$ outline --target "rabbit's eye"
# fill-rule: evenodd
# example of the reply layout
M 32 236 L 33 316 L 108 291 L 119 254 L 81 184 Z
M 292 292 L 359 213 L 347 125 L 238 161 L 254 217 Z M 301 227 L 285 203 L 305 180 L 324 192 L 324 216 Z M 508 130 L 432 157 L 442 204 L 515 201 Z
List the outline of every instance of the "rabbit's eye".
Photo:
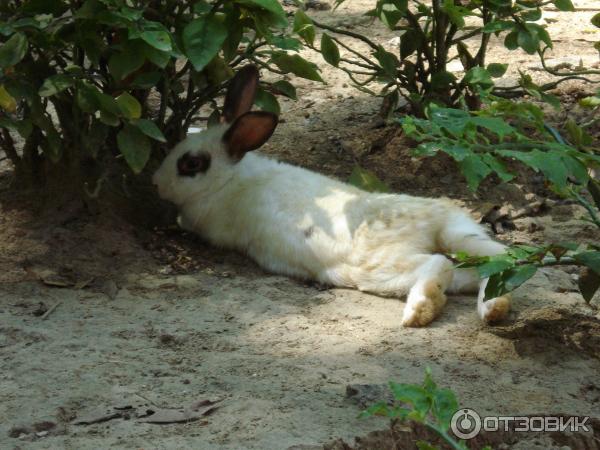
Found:
M 192 177 L 199 173 L 203 173 L 207 171 L 210 167 L 211 159 L 210 154 L 204 153 L 197 155 L 191 155 L 188 153 L 186 153 L 180 157 L 177 162 L 177 166 L 178 172 L 180 176 L 187 176 Z

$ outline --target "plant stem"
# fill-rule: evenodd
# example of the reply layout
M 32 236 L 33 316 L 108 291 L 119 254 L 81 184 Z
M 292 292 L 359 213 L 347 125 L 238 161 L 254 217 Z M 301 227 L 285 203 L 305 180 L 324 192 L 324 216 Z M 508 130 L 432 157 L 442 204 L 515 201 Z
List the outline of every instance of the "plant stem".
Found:
M 2 136 L 0 139 L 0 144 L 6 155 L 11 161 L 17 170 L 17 172 L 21 170 L 22 161 L 17 152 L 12 137 L 7 129 L 3 128 L 2 131 Z
M 357 33 L 351 32 L 352 31 L 343 30 L 327 25 L 318 22 L 311 18 L 314 25 L 320 28 L 339 34 L 348 36 L 360 40 L 376 50 L 380 47 L 372 41 L 366 37 Z
M 429 429 L 433 431 L 438 435 L 454 450 L 465 450 L 465 447 L 464 447 L 450 436 L 448 434 L 446 431 L 438 427 L 438 426 L 427 421 L 423 421 L 424 425 Z

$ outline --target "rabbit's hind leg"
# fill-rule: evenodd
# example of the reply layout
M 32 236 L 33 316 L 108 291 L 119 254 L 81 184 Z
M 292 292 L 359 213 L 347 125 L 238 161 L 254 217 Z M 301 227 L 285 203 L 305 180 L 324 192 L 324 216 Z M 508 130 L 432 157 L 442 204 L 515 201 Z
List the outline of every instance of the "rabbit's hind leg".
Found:
M 450 217 L 440 237 L 441 243 L 445 250 L 453 252 L 461 251 L 476 256 L 491 256 L 504 253 L 506 248 L 503 244 L 496 242 L 486 235 L 482 227 L 464 214 L 460 213 Z M 477 311 L 480 318 L 487 323 L 497 322 L 505 318 L 509 314 L 511 303 L 511 298 L 509 294 L 484 301 L 485 291 L 489 279 L 478 280 L 478 275 L 475 269 L 456 269 L 455 278 L 450 289 L 451 292 L 468 292 L 472 290 L 478 291 Z M 477 289 L 473 289 L 476 281 L 479 285 Z
M 445 291 L 452 282 L 453 272 L 453 265 L 444 255 L 435 255 L 416 255 L 413 257 L 423 261 L 416 268 L 414 272 L 416 280 L 408 295 L 406 305 L 403 314 L 402 325 L 410 327 L 416 327 L 425 326 L 436 318 L 441 312 L 446 302 Z
M 412 327 L 425 326 L 438 316 L 446 302 L 445 291 L 452 282 L 453 268 L 451 261 L 442 255 L 418 253 L 412 248 L 396 247 L 393 253 L 400 256 L 395 256 L 389 259 L 379 258 L 374 262 L 372 257 L 369 261 L 363 261 L 359 264 L 337 266 L 321 275 L 320 279 L 338 286 L 348 286 L 355 287 L 362 291 L 385 296 L 402 296 L 408 293 L 406 305 L 403 314 L 402 325 Z

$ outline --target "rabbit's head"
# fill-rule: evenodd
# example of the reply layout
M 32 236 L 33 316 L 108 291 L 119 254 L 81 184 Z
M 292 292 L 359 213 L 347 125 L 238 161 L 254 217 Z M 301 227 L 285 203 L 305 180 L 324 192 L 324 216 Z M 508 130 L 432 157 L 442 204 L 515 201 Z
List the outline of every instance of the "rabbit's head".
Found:
M 259 74 L 255 66 L 249 65 L 240 70 L 231 81 L 225 98 L 222 123 L 198 134 L 190 135 L 170 152 L 154 175 L 153 182 L 158 188 L 160 196 L 180 206 L 192 197 L 207 196 L 221 188 L 235 176 L 236 166 L 247 152 L 259 148 L 268 140 L 276 128 L 278 120 L 276 115 L 268 112 L 250 112 L 258 84 Z

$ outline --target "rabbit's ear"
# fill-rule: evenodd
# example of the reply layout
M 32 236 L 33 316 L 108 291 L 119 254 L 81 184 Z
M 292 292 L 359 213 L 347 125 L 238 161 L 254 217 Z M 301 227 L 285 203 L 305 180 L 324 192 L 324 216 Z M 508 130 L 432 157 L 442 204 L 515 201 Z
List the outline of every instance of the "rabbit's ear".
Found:
M 225 99 L 223 110 L 224 119 L 226 123 L 231 123 L 243 114 L 250 110 L 254 101 L 259 79 L 259 72 L 255 65 L 247 65 L 237 72 L 230 82 Z
M 278 123 L 278 119 L 276 115 L 268 112 L 258 111 L 260 112 L 248 112 L 238 117 L 235 121 L 223 136 L 223 140 L 228 154 L 233 161 L 237 162 L 241 160 L 246 152 L 256 149 L 263 145 L 270 137 L 273 133 Z

